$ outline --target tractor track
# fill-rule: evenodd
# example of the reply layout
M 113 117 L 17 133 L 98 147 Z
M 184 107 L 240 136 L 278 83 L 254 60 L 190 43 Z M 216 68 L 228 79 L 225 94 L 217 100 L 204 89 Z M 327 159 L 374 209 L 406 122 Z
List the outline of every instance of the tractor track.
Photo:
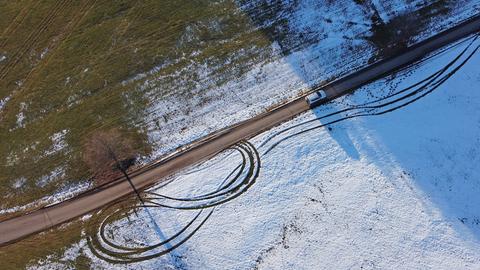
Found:
M 0 80 L 2 80 L 8 75 L 10 71 L 14 69 L 17 64 L 21 61 L 25 54 L 29 52 L 37 42 L 41 36 L 59 13 L 61 11 L 65 9 L 68 5 L 72 3 L 68 0 L 60 0 L 45 18 L 40 22 L 39 26 L 36 30 L 31 32 L 27 37 L 23 44 L 13 55 L 9 60 L 5 66 L 0 69 Z
M 1 36 L 1 38 L 3 38 L 2 42 L 0 44 L 0 49 L 4 48 L 4 47 L 8 41 L 10 35 L 16 31 L 19 26 L 23 23 L 26 17 L 30 14 L 31 10 L 35 9 L 39 2 L 41 1 L 32 1 L 31 0 L 30 5 L 26 5 L 16 16 L 14 19 L 4 31 Z M 33 7 L 32 5 L 33 2 Z
M 37 78 L 32 76 L 38 76 L 38 72 L 49 63 L 50 59 L 54 58 L 57 51 L 56 49 L 66 40 L 70 37 L 73 31 L 92 9 L 97 1 L 98 0 L 87 0 L 81 7 L 79 11 L 75 15 L 67 24 L 62 30 L 60 34 L 55 37 L 54 39 L 47 47 L 50 51 L 42 61 L 42 62 L 33 67 L 24 78 L 25 84 L 19 91 L 16 91 L 16 95 L 22 92 L 22 89 L 29 89 L 32 83 L 34 83 Z

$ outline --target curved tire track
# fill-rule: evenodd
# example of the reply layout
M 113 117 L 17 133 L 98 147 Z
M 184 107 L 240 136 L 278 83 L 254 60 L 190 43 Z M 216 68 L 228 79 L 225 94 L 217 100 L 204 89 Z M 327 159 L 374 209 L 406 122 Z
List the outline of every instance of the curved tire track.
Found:
M 145 192 L 144 205 L 136 204 L 132 198 L 115 203 L 97 212 L 91 219 L 87 236 L 87 244 L 94 255 L 101 259 L 113 264 L 124 264 L 152 259 L 167 254 L 189 240 L 205 223 L 212 215 L 216 206 L 229 202 L 246 192 L 255 182 L 260 172 L 260 156 L 253 144 L 246 142 L 241 142 L 230 148 L 240 153 L 243 163 L 233 169 L 221 183 L 216 191 L 211 192 L 189 198 L 176 198 L 149 191 Z M 119 243 L 109 236 L 117 233 L 108 230 L 108 226 L 126 218 L 130 221 L 134 214 L 138 218 L 137 210 L 149 211 L 150 208 L 167 208 L 179 211 L 185 211 L 196 212 L 192 219 L 179 230 L 165 240 L 161 240 L 157 243 L 146 246 L 131 247 L 124 243 Z M 126 203 L 132 205 L 126 208 L 119 207 L 119 203 Z M 147 222 L 149 217 L 156 226 L 156 220 L 148 212 Z

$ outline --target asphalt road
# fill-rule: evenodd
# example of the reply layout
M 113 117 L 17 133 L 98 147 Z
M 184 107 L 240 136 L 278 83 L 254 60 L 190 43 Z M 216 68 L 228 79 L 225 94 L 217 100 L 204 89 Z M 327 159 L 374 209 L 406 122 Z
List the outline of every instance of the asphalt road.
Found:
M 197 143 L 197 144 L 159 164 L 148 166 L 148 170 L 144 170 L 131 178 L 137 189 L 142 189 L 156 183 L 175 172 L 204 160 L 238 142 L 252 137 L 279 124 L 288 120 L 310 108 L 303 97 L 268 112 L 236 125 Z M 128 182 L 124 181 L 118 181 L 114 183 L 96 191 L 87 193 L 70 200 L 17 217 L 4 221 L 0 223 L 0 246 L 9 244 L 20 240 L 31 235 L 51 228 L 102 207 L 133 192 Z M 346 94 L 367 83 L 417 61 L 426 55 L 453 42 L 476 32 L 480 31 L 480 16 L 477 16 L 463 23 L 411 47 L 399 55 L 376 63 L 330 84 L 320 87 L 314 90 L 324 90 L 327 95 L 326 101 Z

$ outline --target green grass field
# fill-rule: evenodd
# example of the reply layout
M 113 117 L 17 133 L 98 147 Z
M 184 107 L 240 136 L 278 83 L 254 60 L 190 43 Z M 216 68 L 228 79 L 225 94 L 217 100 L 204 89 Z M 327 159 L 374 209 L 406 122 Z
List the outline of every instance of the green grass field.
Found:
M 0 64 L 0 100 L 8 100 L 0 114 L 0 183 L 1 209 L 28 203 L 68 185 L 87 180 L 90 174 L 81 160 L 82 143 L 93 131 L 119 128 L 125 137 L 130 137 L 137 143 L 136 148 L 140 154 L 148 154 L 149 148 L 142 121 L 142 113 L 150 101 L 136 88 L 149 77 L 127 83 L 121 83 L 140 73 L 147 72 L 156 66 L 171 63 L 154 74 L 166 77 L 187 66 L 191 61 L 219 63 L 239 50 L 252 47 L 260 48 L 269 45 L 270 41 L 258 30 L 254 30 L 248 17 L 238 11 L 233 1 L 173 1 L 165 0 L 135 1 L 119 0 L 115 1 L 24 0 L 20 1 L 0 1 L 0 57 L 6 57 Z M 52 135 L 64 131 L 66 147 L 58 151 L 52 151 Z M 157 97 L 175 90 L 162 87 Z M 245 62 L 253 57 L 248 54 L 244 54 Z M 22 187 L 15 188 L 15 183 L 23 183 Z M 46 183 L 38 184 L 39 179 L 44 179 Z M 224 65 L 222 69 L 228 70 L 230 66 Z

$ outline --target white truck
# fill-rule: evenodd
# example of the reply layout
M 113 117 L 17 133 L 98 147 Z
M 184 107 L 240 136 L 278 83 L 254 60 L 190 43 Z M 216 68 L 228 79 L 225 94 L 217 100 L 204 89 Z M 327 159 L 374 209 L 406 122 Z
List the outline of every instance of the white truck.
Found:
M 322 90 L 321 90 L 311 94 L 306 97 L 306 101 L 307 101 L 311 108 L 315 107 L 325 101 L 327 97 L 326 93 Z

